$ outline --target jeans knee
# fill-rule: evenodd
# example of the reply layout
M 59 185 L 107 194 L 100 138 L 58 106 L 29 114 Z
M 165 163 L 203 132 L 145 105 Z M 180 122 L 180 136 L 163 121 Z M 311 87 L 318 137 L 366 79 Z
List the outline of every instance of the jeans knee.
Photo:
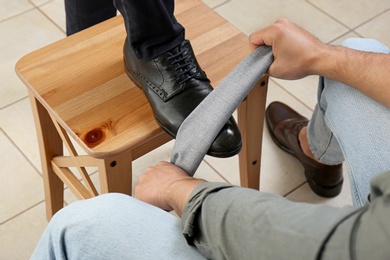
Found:
M 87 218 L 92 218 L 96 214 L 103 214 L 107 212 L 110 214 L 110 211 L 120 208 L 129 203 L 131 203 L 136 200 L 128 195 L 117 193 L 109 193 L 85 200 L 81 200 L 74 202 L 63 208 L 54 215 L 52 221 L 60 222 L 66 218 L 67 222 L 80 217 Z
M 341 46 L 357 50 L 369 52 L 386 53 L 390 53 L 390 51 L 388 47 L 378 41 L 374 39 L 360 38 L 348 38 L 342 42 Z

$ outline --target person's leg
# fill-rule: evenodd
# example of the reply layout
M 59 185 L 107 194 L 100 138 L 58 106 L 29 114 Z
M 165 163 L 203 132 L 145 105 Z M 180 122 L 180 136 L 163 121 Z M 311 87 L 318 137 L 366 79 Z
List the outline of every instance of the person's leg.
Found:
M 174 13 L 174 0 L 114 0 L 114 4 L 123 17 L 127 35 L 124 45 L 124 63 L 126 73 L 135 84 L 142 89 L 150 104 L 156 121 L 166 133 L 175 138 L 178 130 L 184 120 L 213 89 L 209 80 L 197 61 L 196 56 L 189 41 L 185 39 L 184 29 L 176 20 Z M 238 154 L 242 146 L 241 135 L 234 118 L 230 117 L 210 147 L 207 154 L 212 156 L 224 158 Z
M 65 0 L 66 22 L 66 27 L 67 35 L 69 36 L 82 30 L 106 20 L 115 16 L 117 11 L 114 6 L 112 0 Z
M 150 60 L 181 44 L 184 40 L 184 29 L 181 24 L 179 24 L 174 16 L 174 0 L 118 0 L 114 0 L 115 5 L 123 17 L 130 45 L 138 59 Z
M 127 195 L 110 193 L 87 200 L 75 202 L 55 214 L 44 233 L 33 254 L 31 259 L 147 259 L 205 259 L 194 246 L 189 246 L 182 233 L 180 222 L 176 217 L 160 209 L 137 200 Z
M 351 87 L 329 79 L 324 78 L 320 78 L 318 97 L 318 103 L 307 129 L 309 144 L 314 156 L 320 161 L 326 164 L 336 164 L 341 162 L 345 159 L 349 166 L 352 196 L 355 205 L 361 206 L 366 202 L 369 191 L 369 182 L 374 175 L 390 170 L 390 109 L 368 97 Z M 346 47 L 359 50 L 372 52 L 389 53 L 389 49 L 385 46 L 374 40 L 364 39 L 348 39 L 342 45 Z

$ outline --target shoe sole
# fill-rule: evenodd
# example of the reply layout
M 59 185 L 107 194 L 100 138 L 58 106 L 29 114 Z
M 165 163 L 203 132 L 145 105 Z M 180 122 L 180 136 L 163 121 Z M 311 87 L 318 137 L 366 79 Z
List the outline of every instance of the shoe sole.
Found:
M 313 192 L 322 197 L 330 198 L 339 195 L 342 189 L 343 180 L 342 178 L 340 182 L 333 186 L 322 186 L 310 180 L 310 176 L 306 170 L 306 168 L 304 172 L 307 181 L 310 187 L 313 191 Z M 272 139 L 277 146 L 278 147 L 282 150 L 290 154 L 294 157 L 299 161 L 299 160 L 293 152 L 289 149 L 280 143 L 274 135 L 271 129 L 268 117 L 266 112 L 266 125 L 269 133 Z
M 238 145 L 235 149 L 228 152 L 215 152 L 208 150 L 207 155 L 218 158 L 226 158 L 231 157 L 238 154 L 239 152 L 242 148 L 242 142 L 240 142 L 239 147 Z M 128 76 L 133 83 L 139 88 L 142 90 L 140 86 L 140 82 L 134 77 L 133 73 L 131 73 L 130 69 L 126 66 L 126 62 L 124 59 L 124 65 L 125 71 Z M 166 128 L 158 119 L 154 113 L 153 114 L 155 120 L 160 127 L 169 135 L 174 139 L 176 138 L 176 134 L 173 133 Z
M 322 197 L 330 198 L 335 197 L 340 194 L 340 193 L 342 189 L 343 179 L 341 179 L 341 181 L 335 185 L 333 186 L 323 186 L 319 185 L 312 181 L 309 181 L 308 178 L 310 176 L 305 169 L 305 176 L 310 187 L 316 194 Z

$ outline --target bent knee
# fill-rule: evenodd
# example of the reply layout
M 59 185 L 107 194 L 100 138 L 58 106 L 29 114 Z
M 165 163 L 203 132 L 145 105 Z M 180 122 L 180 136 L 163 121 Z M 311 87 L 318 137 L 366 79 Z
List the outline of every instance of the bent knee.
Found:
M 66 219 L 69 221 L 77 217 L 92 215 L 98 212 L 102 213 L 106 211 L 115 210 L 129 204 L 137 202 L 136 200 L 130 196 L 124 194 L 116 193 L 108 193 L 88 199 L 84 200 L 80 200 L 72 203 L 62 209 L 56 213 L 53 217 L 52 221 L 56 221 Z
M 348 38 L 342 42 L 341 46 L 357 50 L 369 52 L 384 53 L 390 53 L 390 51 L 388 47 L 378 41 L 374 39 L 360 38 Z

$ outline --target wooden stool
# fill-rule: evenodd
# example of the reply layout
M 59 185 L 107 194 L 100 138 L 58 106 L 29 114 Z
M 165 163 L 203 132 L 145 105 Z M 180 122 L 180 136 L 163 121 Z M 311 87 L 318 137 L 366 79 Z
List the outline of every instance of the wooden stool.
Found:
M 16 71 L 28 89 L 37 130 L 44 182 L 47 218 L 51 218 L 53 214 L 63 207 L 64 183 L 80 200 L 99 195 L 85 169 L 90 166 L 97 167 L 100 181 L 101 193 L 119 192 L 131 195 L 132 179 L 132 161 L 172 139 L 156 124 L 149 104 L 142 91 L 131 82 L 124 71 L 122 48 L 126 35 L 122 17 L 116 17 L 107 21 L 33 52 L 22 58 L 16 65 Z M 176 17 L 186 29 L 187 38 L 191 40 L 197 59 L 215 86 L 249 53 L 247 37 L 199 0 L 176 2 Z M 268 78 L 264 76 L 240 106 L 238 110 L 238 121 L 243 140 L 243 147 L 239 157 L 241 185 L 247 187 L 258 189 L 259 185 L 262 134 Z M 88 155 L 78 155 L 70 139 L 75 140 Z M 76 167 L 79 171 L 84 184 L 71 172 L 70 167 Z M 67 148 L 70 156 L 63 156 L 63 145 Z

